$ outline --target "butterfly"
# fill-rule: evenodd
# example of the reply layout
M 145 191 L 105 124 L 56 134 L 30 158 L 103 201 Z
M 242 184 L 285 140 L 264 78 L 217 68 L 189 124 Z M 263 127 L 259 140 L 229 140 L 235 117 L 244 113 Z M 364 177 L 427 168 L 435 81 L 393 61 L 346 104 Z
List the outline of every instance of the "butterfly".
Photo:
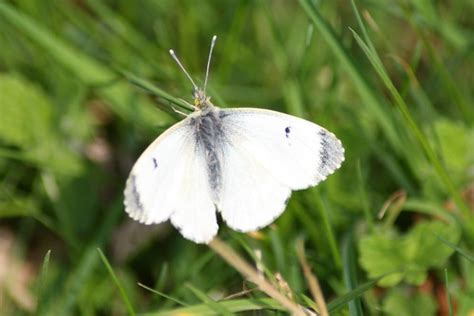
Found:
M 213 105 L 205 92 L 212 52 L 216 39 L 214 35 L 211 45 L 203 90 L 199 89 L 171 49 L 171 54 L 193 85 L 194 111 L 160 135 L 142 154 L 134 165 L 127 180 L 124 195 L 125 210 L 131 218 L 145 224 L 154 224 L 170 220 L 184 237 L 197 243 L 209 243 L 218 232 L 217 211 L 229 227 L 240 232 L 255 231 L 272 223 L 285 209 L 292 191 L 304 189 L 316 185 L 339 168 L 344 160 L 344 148 L 335 135 L 318 125 L 300 118 L 275 111 L 253 108 L 220 108 Z

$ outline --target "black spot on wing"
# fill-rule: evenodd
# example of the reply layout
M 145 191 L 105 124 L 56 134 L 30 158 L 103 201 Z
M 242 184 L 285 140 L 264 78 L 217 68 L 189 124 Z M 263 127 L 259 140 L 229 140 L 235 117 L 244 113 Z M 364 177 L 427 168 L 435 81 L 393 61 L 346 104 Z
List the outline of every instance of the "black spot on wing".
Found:
M 286 126 L 288 127 L 285 127 L 285 134 L 286 138 L 289 138 L 289 135 L 291 131 L 291 127 L 290 126 Z
M 157 159 L 153 157 L 152 160 L 153 162 L 153 166 L 155 170 L 158 166 Z

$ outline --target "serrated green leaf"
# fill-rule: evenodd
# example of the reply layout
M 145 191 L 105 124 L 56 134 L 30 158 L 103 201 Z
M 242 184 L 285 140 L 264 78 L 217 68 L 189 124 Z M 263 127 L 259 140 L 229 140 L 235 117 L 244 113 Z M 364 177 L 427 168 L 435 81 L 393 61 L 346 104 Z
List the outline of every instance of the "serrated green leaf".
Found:
M 383 310 L 386 315 L 394 315 L 414 316 L 423 315 L 425 316 L 436 315 L 437 307 L 436 301 L 431 295 L 423 293 L 418 293 L 414 294 L 399 288 L 395 288 L 389 292 L 383 303 Z
M 439 148 L 447 168 L 453 175 L 455 179 L 465 178 L 467 169 L 474 164 L 474 130 L 470 129 L 463 125 L 446 119 L 436 121 L 434 126 L 439 143 Z
M 0 140 L 8 145 L 12 145 L 21 149 L 23 153 L 18 155 L 16 159 L 23 159 L 53 173 L 72 175 L 77 174 L 81 171 L 81 162 L 79 157 L 65 144 L 61 141 L 56 130 L 53 118 L 53 108 L 47 95 L 36 85 L 16 74 L 0 75 L 0 116 L 2 120 L 0 126 Z
M 392 273 L 379 281 L 379 286 L 391 286 L 395 285 L 403 280 L 412 284 L 421 284 L 426 278 L 426 272 L 430 268 L 439 266 L 455 251 L 443 243 L 435 236 L 438 235 L 453 243 L 458 243 L 460 236 L 460 230 L 453 224 L 449 225 L 439 221 L 432 221 L 418 224 L 410 231 L 404 235 L 400 235 L 393 231 L 387 231 L 383 232 L 379 231 L 364 237 L 359 241 L 360 263 L 368 273 L 370 277 L 374 277 L 388 273 Z
M 49 137 L 49 127 L 52 121 L 52 107 L 50 101 L 43 91 L 33 84 L 18 75 L 12 74 L 4 74 L 0 76 L 0 117 L 2 118 L 0 126 L 0 139 L 8 144 L 24 148 L 36 143 L 42 139 Z

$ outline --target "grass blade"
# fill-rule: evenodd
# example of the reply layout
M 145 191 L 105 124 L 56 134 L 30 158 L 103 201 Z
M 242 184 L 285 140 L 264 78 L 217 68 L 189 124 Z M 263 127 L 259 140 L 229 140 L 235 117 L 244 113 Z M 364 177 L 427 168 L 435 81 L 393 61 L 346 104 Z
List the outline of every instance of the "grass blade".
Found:
M 248 263 L 236 253 L 233 249 L 216 237 L 207 245 L 227 262 L 249 280 L 254 283 L 264 292 L 279 302 L 295 315 L 304 315 L 303 311 L 299 305 L 292 301 L 282 294 L 270 283 L 264 278 Z
M 296 250 L 298 258 L 312 295 L 313 299 L 316 303 L 320 313 L 323 316 L 329 316 L 326 303 L 320 286 L 317 278 L 311 271 L 311 269 L 307 261 L 304 248 L 304 242 L 302 239 L 298 239 L 296 243 Z
M 112 229 L 116 224 L 122 213 L 121 200 L 120 202 L 120 208 L 115 205 L 107 212 L 108 215 L 100 225 L 100 228 L 97 234 L 83 252 L 77 264 L 72 270 L 68 272 L 66 279 L 61 286 L 62 288 L 55 297 L 55 300 L 52 305 L 48 305 L 48 309 L 40 315 L 68 315 L 72 313 L 71 309 L 78 299 L 80 292 L 84 287 L 91 276 L 94 269 L 98 264 L 98 258 L 96 250 L 98 245 L 103 244 L 107 236 L 109 236 Z
M 357 286 L 356 268 L 356 263 L 354 251 L 355 247 L 354 244 L 353 235 L 352 231 L 347 234 L 343 240 L 342 256 L 343 260 L 343 271 L 344 281 L 346 288 L 350 291 L 354 290 Z M 361 301 L 358 297 L 348 303 L 349 307 L 349 314 L 354 316 L 355 315 L 359 316 L 363 315 Z
M 379 76 L 389 91 L 394 101 L 401 113 L 408 127 L 412 132 L 423 150 L 426 156 L 433 166 L 442 182 L 460 210 L 465 218 L 469 218 L 470 213 L 467 207 L 463 201 L 459 193 L 446 170 L 429 143 L 427 139 L 410 113 L 407 105 L 391 80 L 382 63 L 376 51 L 372 50 L 370 42 L 368 43 L 364 42 L 360 36 L 355 31 L 351 29 L 354 37 L 361 48 L 364 52 Z M 357 10 L 355 5 L 353 10 Z M 362 24 L 361 29 L 364 28 Z
M 0 15 L 4 18 L 46 51 L 59 63 L 67 68 L 81 80 L 85 83 L 92 86 L 98 86 L 97 93 L 109 101 L 112 109 L 119 115 L 128 119 L 133 118 L 142 125 L 152 128 L 158 124 L 164 124 L 168 123 L 170 118 L 166 116 L 160 115 L 149 101 L 142 97 L 140 99 L 140 107 L 133 110 L 128 102 L 135 93 L 128 85 L 122 82 L 115 82 L 118 76 L 114 71 L 71 46 L 28 16 L 18 11 L 13 7 L 4 2 L 0 2 Z
M 186 287 L 190 289 L 196 297 L 197 297 L 213 310 L 219 315 L 225 315 L 229 316 L 232 315 L 231 311 L 226 308 L 222 305 L 212 299 L 203 292 L 190 284 L 186 284 Z
M 182 100 L 174 97 L 166 92 L 155 85 L 128 72 L 122 70 L 122 74 L 133 84 L 141 88 L 154 95 L 164 99 L 172 103 L 185 110 L 189 111 L 193 111 L 189 104 Z
M 357 90 L 367 106 L 379 122 L 387 138 L 394 149 L 398 150 L 402 148 L 402 145 L 395 129 L 393 121 L 386 108 L 380 98 L 374 94 L 374 90 L 363 75 L 344 47 L 342 43 L 333 30 L 321 16 L 314 6 L 311 0 L 299 0 L 300 5 L 305 11 L 308 16 L 332 50 L 344 69 L 348 72 L 356 86 Z
M 48 250 L 43 260 L 43 261 L 39 277 L 38 276 L 37 291 L 38 302 L 37 309 L 37 313 L 38 315 L 43 308 L 43 302 L 45 298 L 45 296 L 43 292 L 45 288 L 45 284 L 44 284 L 46 276 L 48 272 L 50 260 L 51 250 Z
M 347 304 L 355 299 L 359 298 L 362 295 L 368 290 L 372 288 L 379 280 L 386 276 L 387 275 L 383 275 L 383 276 L 377 278 L 373 280 L 367 282 L 363 284 L 351 291 L 345 294 L 330 302 L 329 301 L 328 308 L 330 313 L 336 312 L 337 311 L 342 308 Z
M 474 256 L 470 254 L 465 250 L 452 243 L 441 236 L 435 234 L 436 237 L 442 242 L 457 252 L 462 256 L 472 263 L 474 263 Z
M 187 304 L 184 302 L 175 298 L 165 294 L 152 288 L 140 283 L 138 283 L 139 286 L 157 295 L 167 299 L 176 303 L 183 306 L 187 306 L 190 304 Z
M 452 304 L 449 292 L 449 288 L 448 271 L 446 267 L 444 270 L 445 283 L 446 293 L 448 308 L 448 315 L 451 316 L 453 315 L 453 311 Z
M 228 300 L 217 302 L 216 303 L 232 313 L 236 313 L 248 311 L 267 310 L 285 311 L 284 307 L 273 299 L 266 298 L 264 299 L 250 299 Z M 166 311 L 160 311 L 152 313 L 139 314 L 145 316 L 167 316 L 190 315 L 221 315 L 217 313 L 210 307 L 206 304 L 200 304 Z
M 124 303 L 128 311 L 129 315 L 136 315 L 136 314 L 132 305 L 125 291 L 120 282 L 113 269 L 108 261 L 106 257 L 103 253 L 100 248 L 96 248 L 104 265 L 108 271 L 112 279 L 118 288 Z

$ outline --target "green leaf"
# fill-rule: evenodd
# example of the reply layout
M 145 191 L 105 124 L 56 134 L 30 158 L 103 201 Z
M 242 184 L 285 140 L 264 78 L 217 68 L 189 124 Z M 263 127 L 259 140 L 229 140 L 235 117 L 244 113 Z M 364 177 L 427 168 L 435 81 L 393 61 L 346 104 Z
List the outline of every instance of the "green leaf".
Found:
M 0 140 L 8 144 L 24 150 L 21 154 L 8 156 L 28 161 L 54 173 L 71 175 L 78 174 L 81 170 L 81 159 L 67 146 L 65 141 L 60 140 L 53 118 L 53 109 L 50 98 L 39 87 L 18 75 L 12 74 L 0 75 L 0 115 L 3 119 L 0 125 Z
M 410 231 L 404 235 L 400 235 L 396 232 L 392 230 L 388 231 L 379 231 L 361 238 L 359 243 L 360 263 L 362 266 L 372 278 L 387 273 L 393 273 L 381 279 L 378 283 L 381 286 L 391 287 L 402 281 L 413 284 L 420 284 L 425 280 L 427 271 L 430 268 L 439 266 L 455 251 L 443 243 L 437 238 L 437 234 L 452 243 L 457 243 L 460 238 L 460 230 L 454 224 L 448 225 L 439 221 L 432 221 L 418 224 Z
M 14 145 L 22 148 L 26 148 L 41 141 L 43 138 L 50 138 L 49 131 L 52 121 L 52 117 L 53 113 L 50 101 L 45 93 L 36 86 L 18 75 L 12 74 L 2 74 L 0 77 L 0 117 L 2 117 L 2 122 L 0 125 L 0 140 L 10 145 Z
M 123 82 L 113 82 L 118 78 L 117 74 L 114 70 L 76 49 L 69 43 L 65 41 L 43 25 L 7 3 L 0 2 L 0 16 L 7 21 L 18 28 L 21 33 L 27 36 L 41 47 L 60 64 L 71 71 L 71 73 L 87 85 L 97 87 L 97 93 L 108 101 L 112 110 L 123 117 L 129 119 L 136 119 L 142 125 L 152 128 L 159 124 L 167 124 L 170 120 L 169 116 L 160 115 L 149 101 L 141 95 L 136 97 L 136 91 L 127 84 Z M 139 106 L 132 108 L 129 101 L 135 97 L 139 98 Z
M 418 293 L 414 294 L 408 291 L 404 291 L 403 289 L 395 288 L 389 292 L 383 303 L 383 311 L 388 315 L 401 315 L 408 316 L 412 315 L 414 316 L 423 315 L 425 316 L 436 315 L 437 307 L 435 299 L 430 295 L 423 293 Z
M 442 119 L 435 122 L 434 126 L 440 151 L 442 155 L 444 163 L 454 179 L 466 182 L 469 176 L 466 172 L 474 163 L 474 129 L 470 129 L 462 124 L 446 119 Z

